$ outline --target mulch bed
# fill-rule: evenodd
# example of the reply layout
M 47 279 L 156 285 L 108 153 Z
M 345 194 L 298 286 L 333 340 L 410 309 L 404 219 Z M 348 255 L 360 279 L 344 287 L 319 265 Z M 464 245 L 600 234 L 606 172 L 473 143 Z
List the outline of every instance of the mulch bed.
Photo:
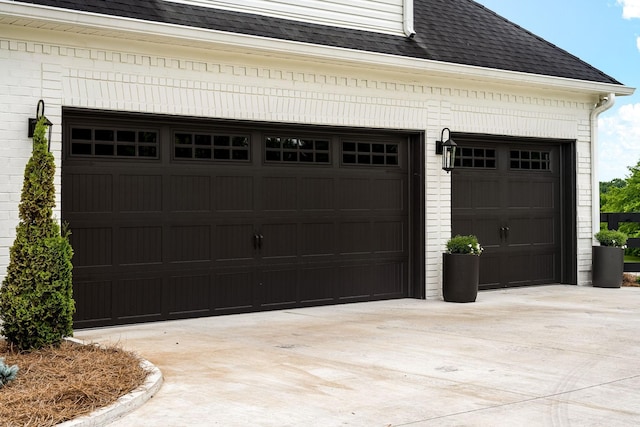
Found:
M 65 341 L 59 346 L 23 353 L 9 347 L 5 340 L 0 337 L 0 358 L 5 358 L 5 365 L 18 365 L 19 369 L 17 378 L 0 389 L 0 423 L 3 427 L 24 426 L 48 427 L 88 414 L 99 408 L 107 406 L 144 383 L 148 373 L 140 364 L 140 359 L 135 355 L 118 348 L 104 348 L 94 345 L 81 345 Z
M 623 275 L 623 279 L 622 286 L 629 287 L 640 287 L 640 283 L 636 280 L 638 279 L 636 275 L 632 274 L 624 273 Z

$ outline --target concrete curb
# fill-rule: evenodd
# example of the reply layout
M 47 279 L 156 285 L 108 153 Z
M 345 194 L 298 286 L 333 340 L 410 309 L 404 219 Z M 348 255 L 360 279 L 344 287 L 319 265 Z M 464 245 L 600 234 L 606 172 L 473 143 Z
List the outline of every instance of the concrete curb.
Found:
M 131 392 L 121 397 L 113 404 L 95 411 L 87 415 L 68 421 L 58 424 L 57 427 L 93 427 L 104 426 L 112 422 L 130 412 L 140 407 L 157 393 L 163 382 L 163 377 L 161 371 L 154 365 L 148 361 L 143 359 L 140 365 L 150 373 L 143 384 Z M 82 345 L 86 345 L 83 341 L 72 338 L 68 338 L 68 340 Z

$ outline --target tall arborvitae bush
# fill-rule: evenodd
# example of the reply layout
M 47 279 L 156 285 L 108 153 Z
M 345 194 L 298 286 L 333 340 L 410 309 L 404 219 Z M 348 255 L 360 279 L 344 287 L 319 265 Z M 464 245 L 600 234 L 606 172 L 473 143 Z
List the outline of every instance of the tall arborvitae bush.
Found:
M 68 237 L 68 232 L 63 232 L 53 216 L 55 201 L 54 177 L 55 165 L 53 155 L 49 152 L 46 132 L 45 118 L 40 118 L 34 131 L 32 156 L 27 164 L 19 209 L 20 221 L 16 229 L 16 238 L 10 250 L 10 260 L 5 278 L 0 289 L 0 320 L 2 324 L 0 331 L 10 343 L 22 350 L 31 350 L 59 344 L 63 338 L 73 334 L 72 319 L 75 308 L 72 292 L 72 265 L 71 260 L 73 253 Z

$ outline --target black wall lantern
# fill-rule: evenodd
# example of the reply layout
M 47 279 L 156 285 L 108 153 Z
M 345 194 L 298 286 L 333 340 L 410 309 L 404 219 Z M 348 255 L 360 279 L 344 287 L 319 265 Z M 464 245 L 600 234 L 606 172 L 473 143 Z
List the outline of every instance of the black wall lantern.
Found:
M 448 172 L 454 169 L 455 158 L 456 154 L 457 145 L 451 137 L 451 132 L 449 128 L 444 128 L 441 133 L 441 137 L 440 140 L 436 141 L 436 154 L 442 155 L 442 169 Z M 448 139 L 444 140 L 444 134 L 446 130 L 448 134 Z
M 45 120 L 45 125 L 49 127 L 49 132 L 48 145 L 50 151 L 51 137 L 51 127 L 53 124 L 44 116 L 45 104 L 42 99 L 38 101 L 36 112 L 36 118 L 28 118 L 28 137 L 33 138 L 34 133 L 36 125 L 38 121 L 43 116 Z

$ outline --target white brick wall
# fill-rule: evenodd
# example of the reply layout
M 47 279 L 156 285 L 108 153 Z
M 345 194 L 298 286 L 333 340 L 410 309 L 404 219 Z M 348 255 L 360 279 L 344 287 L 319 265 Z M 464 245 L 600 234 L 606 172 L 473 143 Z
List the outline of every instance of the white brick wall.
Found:
M 21 41 L 19 30 L 3 26 L 0 30 L 0 71 L 4 77 L 0 82 L 0 119 L 4 135 L 0 155 L 3 166 L 0 170 L 0 279 L 5 275 L 9 247 L 13 241 L 24 166 L 30 154 L 31 143 L 27 136 L 27 118 L 35 115 L 37 99 L 45 99 L 47 117 L 54 123 L 52 146 L 59 167 L 61 150 L 61 106 L 222 118 L 348 126 L 412 129 L 426 131 L 426 259 L 427 297 L 439 297 L 441 285 L 441 255 L 451 230 L 450 217 L 451 176 L 440 169 L 441 157 L 435 155 L 433 147 L 444 126 L 456 131 L 518 136 L 574 139 L 578 140 L 578 259 L 580 284 L 588 284 L 591 252 L 591 197 L 589 115 L 594 99 L 586 95 L 539 91 L 511 86 L 493 86 L 472 81 L 433 79 L 428 76 L 377 71 L 326 64 L 180 48 L 138 44 L 129 51 L 122 51 L 127 44 L 86 36 L 74 43 L 67 38 L 58 40 L 51 33 L 41 34 L 42 43 Z M 38 29 L 29 31 L 30 40 L 38 39 Z M 56 180 L 59 190 L 60 176 L 59 171 Z

